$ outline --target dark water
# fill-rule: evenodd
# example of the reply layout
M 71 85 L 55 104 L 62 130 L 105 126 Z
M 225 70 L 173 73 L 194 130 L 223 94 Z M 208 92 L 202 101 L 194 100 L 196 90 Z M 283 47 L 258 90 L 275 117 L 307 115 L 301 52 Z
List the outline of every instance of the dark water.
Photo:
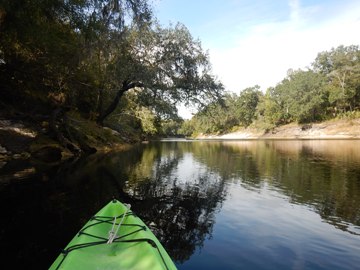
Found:
M 360 141 L 295 141 L 179 142 L 167 141 L 141 145 L 126 151 L 104 155 L 94 155 L 84 159 L 56 165 L 19 161 L 0 163 L 0 251 L 3 266 L 11 261 L 12 269 L 47 269 L 60 251 L 87 220 L 114 196 L 132 205 L 132 209 L 149 225 L 168 251 L 180 269 L 360 269 Z

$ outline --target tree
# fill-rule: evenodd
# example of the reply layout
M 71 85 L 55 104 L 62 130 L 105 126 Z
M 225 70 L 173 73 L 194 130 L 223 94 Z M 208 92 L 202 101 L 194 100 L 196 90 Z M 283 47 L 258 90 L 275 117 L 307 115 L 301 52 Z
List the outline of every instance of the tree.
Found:
M 259 114 L 264 118 L 266 122 L 276 126 L 276 125 L 283 124 L 293 121 L 304 122 L 310 122 L 322 119 L 326 113 L 327 97 L 325 89 L 325 80 L 324 76 L 311 70 L 305 71 L 299 70 L 295 71 L 291 70 L 286 78 L 274 88 L 269 88 L 266 93 L 265 97 L 261 101 L 258 107 Z
M 126 48 L 117 52 L 117 58 L 113 67 L 114 71 L 114 87 L 122 82 L 122 87 L 118 90 L 114 100 L 105 112 L 100 115 L 98 121 L 101 123 L 115 108 L 123 94 L 134 87 L 140 87 L 143 89 L 138 94 L 142 104 L 154 110 L 162 117 L 173 114 L 176 102 L 183 102 L 195 104 L 203 106 L 209 102 L 219 99 L 222 95 L 223 87 L 211 73 L 211 66 L 207 55 L 202 49 L 200 42 L 192 38 L 188 30 L 182 24 L 178 24 L 174 27 L 164 29 L 157 25 L 152 28 L 140 29 L 133 29 L 129 33 L 126 43 Z
M 267 89 L 267 90 L 264 96 L 261 97 L 258 104 L 257 109 L 258 118 L 262 118 L 265 124 L 269 125 L 269 128 L 273 128 L 275 126 L 286 123 L 286 112 L 284 109 L 283 103 L 278 92 L 278 87 L 276 88 L 271 87 Z
M 30 107 L 45 119 L 50 119 L 50 125 L 55 135 L 66 147 L 75 148 L 70 142 L 70 136 L 65 135 L 67 128 L 66 111 L 76 110 L 101 123 L 116 109 L 122 97 L 132 89 L 136 90 L 137 112 L 133 115 L 142 115 L 148 111 L 156 120 L 176 118 L 176 103 L 180 101 L 188 104 L 193 103 L 204 106 L 222 96 L 223 87 L 211 73 L 211 67 L 207 53 L 203 51 L 200 41 L 193 39 L 186 27 L 180 24 L 165 29 L 154 23 L 151 7 L 146 0 L 104 0 L 100 1 L 88 0 L 38 0 L 30 1 L 22 0 L 16 1 L 4 0 L 0 7 L 0 76 L 2 87 L 2 97 L 4 101 L 27 113 Z M 151 127 L 149 133 L 155 132 Z
M 323 75 L 310 70 L 306 71 L 298 70 L 289 74 L 288 78 L 283 81 L 282 85 L 287 91 L 287 96 L 288 98 L 287 103 L 289 116 L 293 121 L 297 121 L 301 123 L 319 120 L 326 114 L 326 104 L 327 98 L 324 86 L 325 84 L 325 79 Z
M 259 100 L 262 95 L 261 91 L 260 90 L 260 86 L 256 85 L 257 86 L 247 88 L 240 92 L 240 96 L 238 98 L 236 104 L 237 102 L 236 114 L 238 118 L 239 116 L 239 123 L 244 126 L 246 127 L 250 125 L 253 121 L 255 117 L 256 113 L 256 109 L 259 102 Z
M 184 137 L 189 137 L 193 135 L 195 131 L 194 122 L 193 124 L 194 120 L 195 122 L 194 117 L 192 119 L 183 121 L 183 122 L 180 128 L 179 129 L 178 133 L 181 135 L 186 136 Z
M 231 130 L 233 127 L 238 125 L 239 121 L 237 116 L 235 112 L 236 110 L 236 104 L 237 98 L 236 94 L 232 94 L 226 93 L 220 102 L 213 102 L 209 104 L 200 110 L 193 118 L 190 123 L 193 125 L 193 129 L 195 133 L 204 133 L 208 134 L 215 133 L 222 133 Z
M 122 73 L 124 70 L 123 66 L 129 66 L 132 64 L 129 52 L 130 48 L 129 41 L 129 36 L 133 28 L 139 30 L 145 29 L 151 24 L 152 18 L 152 11 L 146 0 L 140 0 L 134 1 L 130 0 L 124 1 L 115 0 L 99 1 L 93 1 L 89 0 L 86 5 L 92 12 L 84 11 L 87 15 L 85 20 L 86 24 L 82 31 L 85 39 L 81 67 L 85 74 L 85 80 L 91 82 L 92 92 L 91 107 L 98 113 L 98 122 L 102 123 L 105 118 L 115 109 L 123 93 L 134 87 L 143 85 L 137 82 L 133 82 L 128 78 L 119 81 L 119 76 L 123 78 Z M 112 102 L 104 109 L 104 103 L 106 98 L 114 89 L 118 89 Z
M 92 110 L 87 99 L 91 101 L 96 100 L 97 90 L 110 80 L 107 67 L 111 65 L 114 58 L 113 54 L 114 42 L 122 43 L 122 36 L 129 26 L 140 28 L 151 20 L 151 12 L 146 0 L 106 0 L 102 1 L 82 0 L 54 0 L 14 1 L 4 0 L 0 8 L 1 31 L 0 40 L 0 49 L 2 61 L 0 77 L 3 88 L 3 96 L 6 102 L 28 113 L 29 109 L 33 112 L 39 112 L 43 115 L 51 115 L 49 125 L 57 139 L 66 147 L 77 151 L 76 147 L 64 133 L 66 126 L 66 111 L 72 109 L 83 109 Z M 102 99 L 98 97 L 99 103 Z
M 327 76 L 328 80 L 329 101 L 333 105 L 334 113 L 338 110 L 342 112 L 350 110 L 351 111 L 360 106 L 360 51 L 358 46 L 351 45 L 353 46 L 340 46 L 328 52 L 327 51 L 319 53 L 313 65 L 315 71 Z
M 182 131 L 185 131 L 182 127 L 184 123 L 184 120 L 179 118 L 180 119 L 174 120 L 169 120 L 161 121 L 161 134 L 162 136 L 175 137 L 181 137 L 189 134 L 182 133 Z
M 72 25 L 68 22 L 75 14 L 69 8 L 69 2 L 58 1 L 54 0 L 44 1 L 37 0 L 31 1 L 20 0 L 18 1 L 4 1 L 1 10 L 2 17 L 1 20 L 0 50 L 3 55 L 3 65 L 1 65 L 1 79 L 4 85 L 4 96 L 10 101 L 16 99 L 15 105 L 25 103 L 24 106 L 29 106 L 28 100 L 36 100 L 47 103 L 51 103 L 51 98 L 49 99 L 47 95 L 51 93 L 57 94 L 67 92 L 71 86 L 71 81 L 76 71 L 80 41 L 77 34 L 73 32 Z

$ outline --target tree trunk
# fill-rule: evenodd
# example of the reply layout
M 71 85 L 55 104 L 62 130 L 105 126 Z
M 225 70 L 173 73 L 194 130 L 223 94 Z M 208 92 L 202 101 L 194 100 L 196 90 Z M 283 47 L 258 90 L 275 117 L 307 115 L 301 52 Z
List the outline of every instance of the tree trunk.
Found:
M 127 91 L 135 87 L 143 87 L 143 84 L 139 82 L 132 82 L 124 81 L 122 86 L 117 93 L 113 101 L 105 111 L 98 116 L 97 122 L 98 124 L 103 125 L 104 120 L 115 110 L 123 94 Z
M 98 91 L 98 95 L 96 107 L 96 114 L 97 112 L 99 116 L 102 113 L 103 109 L 103 103 L 104 89 L 102 88 L 101 87 Z
M 50 124 L 50 128 L 56 137 L 56 138 L 61 145 L 69 150 L 73 153 L 77 154 L 81 153 L 81 149 L 64 136 L 61 130 L 60 131 L 61 125 L 62 125 L 66 126 L 63 128 L 67 129 L 66 124 L 66 115 L 64 115 L 64 111 L 60 106 L 53 111 L 51 116 L 49 126 Z

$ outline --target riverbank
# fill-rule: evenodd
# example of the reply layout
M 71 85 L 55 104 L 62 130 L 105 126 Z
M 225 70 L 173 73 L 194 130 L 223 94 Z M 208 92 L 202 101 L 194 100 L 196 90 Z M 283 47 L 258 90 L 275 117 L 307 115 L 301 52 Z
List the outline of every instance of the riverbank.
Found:
M 76 155 L 89 154 L 97 152 L 104 152 L 125 149 L 135 142 L 126 134 L 122 134 L 115 130 L 97 125 L 94 121 L 90 121 L 82 118 L 75 114 L 69 114 L 66 130 L 61 131 L 71 138 L 71 142 L 79 151 L 72 151 L 71 147 L 66 147 L 57 140 L 55 134 L 49 129 L 49 121 L 34 121 L 24 118 L 17 119 L 15 118 L 0 118 L 0 161 L 12 159 L 26 159 L 31 158 L 47 163 L 60 162 Z
M 200 140 L 205 139 L 237 140 L 246 139 L 360 139 L 360 118 L 356 119 L 346 119 L 325 121 L 321 123 L 303 124 L 299 124 L 293 123 L 277 127 L 270 130 L 264 130 L 252 128 L 245 128 L 232 133 L 212 135 L 201 134 L 195 138 Z
M 11 159 L 22 159 L 33 158 L 45 162 L 58 162 L 74 156 L 74 153 L 59 143 L 49 129 L 49 125 L 48 121 L 34 122 L 24 119 L 2 118 L 0 121 L 0 161 Z M 320 123 L 301 125 L 294 123 L 277 127 L 270 130 L 264 130 L 252 128 L 246 128 L 230 133 L 225 134 L 199 135 L 194 139 L 201 140 L 235 140 L 270 139 L 360 139 L 360 118 L 355 119 L 351 119 L 332 120 Z M 140 142 L 142 138 L 138 138 L 133 134 L 128 134 L 124 131 L 121 133 L 107 127 L 103 127 L 98 125 L 92 121 L 84 119 L 75 114 L 69 114 L 68 121 L 68 130 L 66 131 L 74 144 L 83 149 L 87 150 L 86 154 L 125 149 L 136 142 Z

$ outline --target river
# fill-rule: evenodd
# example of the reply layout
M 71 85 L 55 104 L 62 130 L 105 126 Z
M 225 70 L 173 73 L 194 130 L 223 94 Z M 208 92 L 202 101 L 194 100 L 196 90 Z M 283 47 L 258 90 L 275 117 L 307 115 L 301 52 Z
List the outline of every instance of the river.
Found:
M 0 249 L 3 264 L 12 265 L 12 269 L 28 268 L 33 269 L 47 269 L 55 258 L 87 220 L 113 197 L 132 205 L 132 209 L 154 232 L 180 269 L 358 269 L 360 264 L 360 140 L 324 140 L 174 141 L 170 140 L 139 145 L 122 152 L 95 155 L 61 164 L 48 164 L 39 162 L 16 160 L 6 163 L 0 162 Z

